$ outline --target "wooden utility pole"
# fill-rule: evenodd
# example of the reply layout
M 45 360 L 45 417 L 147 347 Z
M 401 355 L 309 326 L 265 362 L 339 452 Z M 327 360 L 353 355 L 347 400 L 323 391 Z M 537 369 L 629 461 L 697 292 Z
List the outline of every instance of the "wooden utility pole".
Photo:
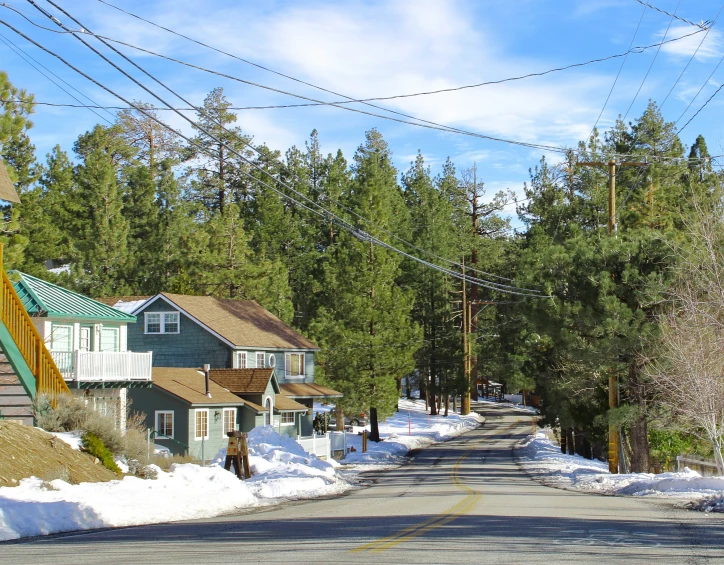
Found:
M 577 164 L 581 166 L 602 167 L 608 167 L 608 236 L 614 236 L 617 230 L 616 213 L 616 170 L 617 164 L 614 158 L 605 163 L 601 162 L 580 162 Z M 619 453 L 620 451 L 618 426 L 610 424 L 608 432 L 608 452 L 609 472 L 616 475 L 619 471 Z M 608 391 L 609 393 L 609 409 L 614 409 L 618 407 L 618 384 L 617 371 L 613 368 L 609 373 Z M 638 162 L 621 162 L 618 166 L 648 166 L 648 163 Z
M 461 415 L 466 415 L 470 413 L 470 381 L 468 351 L 468 328 L 469 322 L 467 297 L 466 295 L 467 291 L 465 281 L 465 265 L 463 256 L 462 263 L 462 272 L 463 276 L 462 283 L 462 339 L 464 359 L 464 388 L 461 394 Z

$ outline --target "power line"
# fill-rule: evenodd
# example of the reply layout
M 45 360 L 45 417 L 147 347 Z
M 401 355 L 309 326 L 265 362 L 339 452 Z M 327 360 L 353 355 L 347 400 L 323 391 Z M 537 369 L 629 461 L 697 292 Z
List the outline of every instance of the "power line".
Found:
M 637 2 L 651 9 L 671 17 L 673 19 L 675 19 L 704 30 L 712 24 L 712 20 L 705 21 L 698 24 L 689 20 L 683 18 L 676 15 L 676 11 L 672 14 L 662 9 L 650 4 L 649 2 L 641 0 L 634 0 Z
M 664 99 L 659 106 L 660 110 L 668 99 L 688 68 L 700 49 L 707 37 L 709 33 L 718 20 L 719 16 L 724 8 L 724 4 L 722 4 L 721 8 L 708 27 L 702 39 L 683 69 Z
M 240 169 L 241 173 L 277 193 L 283 198 L 323 219 L 325 222 L 332 221 L 358 239 L 377 245 L 453 277 L 492 290 L 532 298 L 550 298 L 549 296 L 524 292 L 506 291 L 491 285 L 496 283 L 467 276 L 434 264 L 400 250 L 356 228 L 334 214 L 315 203 L 292 187 L 281 181 L 275 181 L 287 188 L 293 193 L 305 199 L 320 210 L 312 208 L 273 186 L 255 177 L 246 171 Z M 67 61 L 61 56 L 30 38 L 0 18 L 0 24 L 4 25 L 49 54 L 57 58 L 67 66 L 82 76 L 105 90 L 125 103 L 134 107 L 140 112 L 163 127 L 174 132 L 191 144 L 198 145 L 198 143 L 172 128 L 140 106 L 134 104 L 122 96 L 85 73 Z M 191 121 L 197 129 L 224 146 L 243 161 L 267 174 L 268 172 L 249 161 L 245 157 L 205 130 L 195 122 Z M 201 152 L 214 153 L 199 145 Z
M 724 82 L 709 98 L 694 114 L 678 131 L 678 133 L 681 133 L 698 115 L 713 99 L 724 87 Z
M 627 116 L 634 104 L 643 86 L 646 81 L 655 62 L 661 50 L 661 46 L 659 46 L 655 53 L 655 54 L 646 73 L 625 114 L 622 120 L 625 122 Z M 678 10 L 682 0 L 678 0 L 678 2 L 673 14 L 672 15 L 666 30 L 664 34 L 663 39 L 665 40 L 676 16 L 675 15 Z
M 579 152 L 579 150 L 512 140 L 472 132 L 426 120 L 404 113 L 369 104 L 365 104 L 421 123 L 411 122 L 358 109 L 345 107 L 344 104 L 366 101 L 348 98 L 348 101 L 334 102 L 327 102 L 289 92 L 279 89 L 256 83 L 180 60 L 125 42 L 112 38 L 93 34 L 84 28 L 73 34 L 76 38 L 80 34 L 93 36 L 102 41 L 109 41 L 186 66 L 239 82 L 285 95 L 310 101 L 318 105 L 333 106 L 358 113 L 409 125 L 459 134 L 547 151 L 566 153 L 570 151 Z M 690 35 L 694 35 L 703 31 L 700 30 L 662 43 L 666 43 L 679 40 Z M 286 75 L 281 75 L 299 82 L 305 82 Z M 635 49 L 646 49 L 660 44 L 654 44 L 643 48 Z M 277 72 L 263 67 L 259 67 L 272 72 Z M 322 87 L 314 87 L 325 91 Z
M 603 106 L 592 128 L 589 138 L 592 136 L 606 108 L 612 94 L 628 57 L 628 52 L 630 52 L 639 30 L 644 16 L 646 12 L 646 7 L 643 8 L 640 18 L 630 44 L 629 49 L 620 66 L 616 76 L 604 102 Z
M 82 102 L 74 95 L 62 86 L 37 66 L 41 67 L 74 90 L 84 97 L 85 95 L 34 58 L 4 35 L 0 34 L 0 39 L 13 51 L 29 65 L 65 93 L 82 105 Z M 93 109 L 83 106 L 92 111 L 96 116 L 110 124 L 111 122 Z M 27 100 L 31 103 L 35 102 L 31 100 Z

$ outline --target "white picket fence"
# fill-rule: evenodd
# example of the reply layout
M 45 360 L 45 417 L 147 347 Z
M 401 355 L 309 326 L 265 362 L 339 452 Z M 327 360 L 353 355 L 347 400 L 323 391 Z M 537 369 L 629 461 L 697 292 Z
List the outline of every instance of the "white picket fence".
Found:
M 312 434 L 311 436 L 297 436 L 297 441 L 307 453 L 314 455 L 322 459 L 331 459 L 332 453 L 336 451 L 341 451 L 346 454 L 347 448 L 346 432 L 329 432 L 323 435 Z

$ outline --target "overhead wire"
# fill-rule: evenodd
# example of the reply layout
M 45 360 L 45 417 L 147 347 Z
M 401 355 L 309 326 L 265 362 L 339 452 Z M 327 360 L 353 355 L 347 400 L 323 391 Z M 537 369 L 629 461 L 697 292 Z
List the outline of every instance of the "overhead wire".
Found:
M 701 29 L 705 29 L 711 24 L 711 20 L 708 20 L 701 23 L 696 23 L 692 21 L 688 20 L 676 15 L 677 10 L 675 10 L 673 14 L 651 4 L 647 1 L 641 0 L 634 0 L 637 2 L 651 9 L 671 17 L 672 18 L 688 24 Z
M 60 77 L 41 63 L 4 35 L 0 33 L 0 39 L 7 47 L 13 51 L 29 65 L 57 87 L 84 107 L 90 110 L 99 118 L 109 124 L 113 123 L 92 108 L 82 104 L 80 99 L 71 93 L 38 67 L 42 67 L 46 71 L 51 74 L 77 92 L 82 96 L 86 97 L 85 95 L 69 83 Z M 16 102 L 22 103 L 27 101 L 20 100 Z M 36 103 L 32 100 L 29 100 L 30 103 Z M 3 103 L 7 102 L 5 99 Z
M 661 50 L 661 44 L 656 51 L 647 71 L 632 100 L 623 118 L 624 123 L 645 83 Z M 678 0 L 678 2 L 663 36 L 664 41 L 665 40 L 676 16 L 682 0 Z
M 367 241 L 413 260 L 457 279 L 486 288 L 504 293 L 531 298 L 551 298 L 546 295 L 537 294 L 538 291 L 522 292 L 506 290 L 496 287 L 494 283 L 465 275 L 426 261 L 396 248 L 372 236 L 350 224 L 329 211 L 311 202 L 320 209 L 316 209 L 309 206 L 245 171 L 241 169 L 241 173 L 280 195 L 284 199 L 310 212 L 326 221 L 332 221 L 362 241 Z M 165 128 L 174 132 L 191 144 L 198 145 L 194 140 L 175 130 L 139 105 L 134 104 L 110 88 L 90 76 L 66 60 L 61 56 L 26 35 L 1 18 L 0 23 L 49 54 L 57 58 L 67 66 L 82 76 L 108 92 L 126 104 L 135 107 L 138 111 Z M 247 160 L 240 154 L 195 123 L 198 130 L 225 146 L 228 150 L 252 166 L 260 168 L 253 163 Z M 309 199 L 282 181 L 273 179 L 277 182 L 299 196 Z M 201 152 L 209 152 L 206 148 L 199 146 Z

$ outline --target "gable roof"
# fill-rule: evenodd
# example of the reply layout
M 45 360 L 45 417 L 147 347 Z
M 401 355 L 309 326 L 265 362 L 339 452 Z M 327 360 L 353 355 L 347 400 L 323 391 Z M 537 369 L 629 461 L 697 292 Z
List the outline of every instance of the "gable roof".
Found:
M 274 374 L 274 370 L 270 368 L 264 369 L 211 369 L 209 373 L 212 381 L 232 392 L 236 394 L 263 394 L 265 391 L 270 380 L 272 380 L 274 391 L 277 395 L 280 391 L 279 385 Z
M 43 317 L 54 316 L 83 321 L 119 322 L 134 323 L 137 319 L 133 316 L 123 313 L 100 302 L 38 278 L 15 271 L 13 272 L 19 279 L 12 283 L 26 310 L 29 314 Z
M 139 307 L 134 314 L 147 307 L 156 300 L 162 299 L 184 311 L 187 315 L 219 336 L 234 347 L 257 347 L 267 349 L 319 349 L 314 343 L 280 320 L 257 303 L 250 300 L 223 299 L 209 296 L 196 296 L 165 293 L 161 293 Z
M 280 394 L 275 396 L 274 403 L 274 410 L 281 411 L 307 412 L 310 411 L 310 408 L 291 399 L 283 394 Z
M 244 400 L 212 381 L 209 384 L 211 399 L 205 395 L 205 375 L 196 368 L 179 368 L 153 367 L 152 372 L 152 379 L 153 387 L 157 387 L 192 405 L 212 405 L 227 404 L 240 405 L 245 404 Z

